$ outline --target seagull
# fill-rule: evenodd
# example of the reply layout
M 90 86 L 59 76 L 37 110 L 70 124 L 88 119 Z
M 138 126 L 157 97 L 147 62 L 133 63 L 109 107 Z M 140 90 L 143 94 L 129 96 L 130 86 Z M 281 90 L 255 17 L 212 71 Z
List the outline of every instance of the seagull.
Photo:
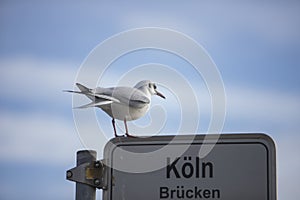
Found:
M 134 137 L 128 133 L 127 121 L 130 121 L 138 119 L 145 115 L 149 109 L 151 101 L 151 96 L 156 95 L 164 99 L 166 99 L 164 95 L 157 91 L 157 87 L 156 84 L 148 80 L 144 80 L 139 82 L 133 87 L 112 87 L 108 88 L 98 87 L 91 89 L 79 83 L 76 84 L 80 91 L 65 90 L 65 92 L 69 92 L 78 94 L 82 94 L 89 98 L 92 102 L 75 108 L 81 109 L 85 108 L 96 107 L 100 108 L 112 118 L 112 124 L 114 131 L 115 138 L 120 136 L 117 133 L 115 123 L 115 119 L 122 120 L 125 126 L 125 135 L 128 137 Z

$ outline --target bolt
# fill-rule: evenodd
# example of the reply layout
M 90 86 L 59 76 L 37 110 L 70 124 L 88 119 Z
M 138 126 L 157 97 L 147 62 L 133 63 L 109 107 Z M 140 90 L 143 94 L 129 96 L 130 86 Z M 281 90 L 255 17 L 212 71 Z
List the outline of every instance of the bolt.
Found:
M 96 168 L 100 168 L 102 164 L 100 161 L 96 161 L 94 164 L 95 169 Z
M 73 175 L 74 174 L 70 171 L 67 171 L 67 178 L 71 178 Z
M 99 185 L 100 184 L 100 180 L 98 179 L 94 179 L 94 183 L 95 185 Z

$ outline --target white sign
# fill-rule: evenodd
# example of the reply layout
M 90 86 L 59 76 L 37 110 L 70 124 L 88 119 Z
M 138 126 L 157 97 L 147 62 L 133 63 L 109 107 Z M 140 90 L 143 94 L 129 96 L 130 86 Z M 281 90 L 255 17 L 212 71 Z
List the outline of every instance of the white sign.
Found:
M 213 135 L 210 140 L 204 140 L 204 135 L 198 135 L 191 141 L 192 136 L 159 136 L 148 138 L 115 138 L 106 145 L 104 159 L 107 166 L 105 180 L 108 188 L 103 192 L 103 200 L 118 200 L 122 199 L 137 200 L 165 200 L 182 199 L 187 200 L 194 199 L 251 200 L 276 200 L 276 185 L 275 146 L 271 138 L 263 134 L 223 134 L 216 143 L 212 142 L 214 139 Z M 214 145 L 211 151 L 202 159 L 199 155 L 199 150 L 204 147 L 209 147 Z

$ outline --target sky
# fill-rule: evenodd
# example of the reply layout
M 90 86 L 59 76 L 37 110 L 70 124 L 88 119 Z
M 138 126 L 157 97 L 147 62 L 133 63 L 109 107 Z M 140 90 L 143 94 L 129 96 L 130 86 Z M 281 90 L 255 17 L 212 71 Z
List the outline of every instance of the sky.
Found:
M 0 176 L 0 199 L 10 200 L 25 199 L 74 199 L 74 184 L 65 180 L 65 171 L 75 165 L 75 154 L 78 149 L 91 148 L 98 144 L 98 158 L 102 157 L 101 149 L 105 141 L 82 142 L 88 136 L 79 131 L 74 120 L 72 106 L 72 96 L 61 91 L 73 88 L 81 70 L 94 52 L 109 38 L 128 30 L 154 27 L 174 31 L 186 35 L 202 47 L 218 69 L 226 93 L 226 114 L 222 133 L 268 133 L 276 143 L 277 163 L 278 199 L 299 200 L 298 181 L 300 177 L 299 141 L 300 101 L 300 2 L 295 0 L 269 1 L 163 1 L 144 2 L 140 1 L 73 1 L 1 0 L 0 5 Z M 151 133 L 170 134 L 178 132 L 180 122 L 186 120 L 196 124 L 196 132 L 203 133 L 207 132 L 211 112 L 210 95 L 204 78 L 196 74 L 191 63 L 172 53 L 153 49 L 144 49 L 132 52 L 114 60 L 99 82 L 103 86 L 115 86 L 119 81 L 130 87 L 141 78 L 153 77 L 155 81 L 166 81 L 159 86 L 167 97 L 167 102 L 153 97 L 151 112 L 142 119 L 128 124 L 130 130 Z M 108 139 L 113 137 L 110 120 L 106 114 L 98 110 L 95 115 Z M 183 87 L 180 80 L 190 87 L 198 110 L 192 105 L 186 105 L 188 93 L 179 94 Z M 139 78 L 133 74 L 149 68 L 166 70 L 166 73 L 139 73 Z M 163 113 L 164 127 L 154 120 Z M 121 47 L 117 44 L 107 52 Z M 89 86 L 90 80 L 80 80 Z M 122 123 L 118 123 L 119 131 L 122 131 Z M 163 76 L 172 72 L 173 76 Z M 79 97 L 78 101 L 86 101 Z M 184 112 L 191 113 L 187 117 Z M 101 199 L 99 191 L 97 199 Z

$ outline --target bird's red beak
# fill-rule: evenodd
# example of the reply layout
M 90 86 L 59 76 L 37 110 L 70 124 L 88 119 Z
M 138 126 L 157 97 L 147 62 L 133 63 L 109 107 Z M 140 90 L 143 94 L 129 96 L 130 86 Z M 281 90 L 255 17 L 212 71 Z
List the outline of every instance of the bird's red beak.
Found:
M 157 91 L 156 90 L 156 95 L 159 96 L 164 99 L 166 98 L 163 94 Z

